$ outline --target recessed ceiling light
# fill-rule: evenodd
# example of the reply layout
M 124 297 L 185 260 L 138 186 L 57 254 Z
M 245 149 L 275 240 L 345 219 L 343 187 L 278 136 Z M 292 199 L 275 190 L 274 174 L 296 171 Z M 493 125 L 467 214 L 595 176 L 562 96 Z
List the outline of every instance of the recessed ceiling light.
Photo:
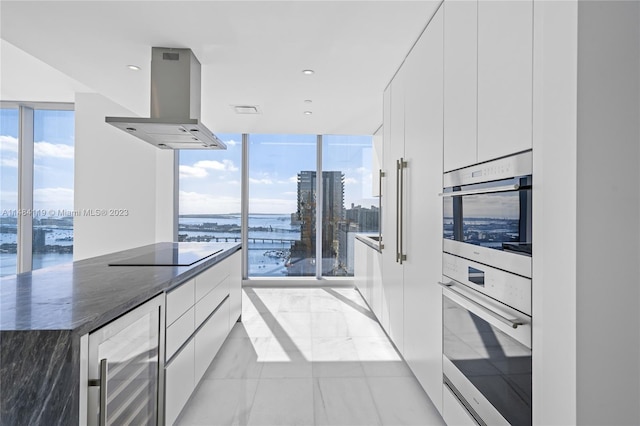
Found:
M 304 114 L 307 115 L 312 115 L 312 111 L 304 111 Z
M 304 104 L 305 103 L 309 104 L 313 102 L 312 101 L 311 99 L 308 99 L 304 100 Z
M 306 75 L 310 75 L 314 74 L 314 70 L 308 69 L 306 69 L 301 72 Z
M 134 71 L 139 71 L 141 68 L 139 66 L 133 65 L 127 65 L 127 68 Z

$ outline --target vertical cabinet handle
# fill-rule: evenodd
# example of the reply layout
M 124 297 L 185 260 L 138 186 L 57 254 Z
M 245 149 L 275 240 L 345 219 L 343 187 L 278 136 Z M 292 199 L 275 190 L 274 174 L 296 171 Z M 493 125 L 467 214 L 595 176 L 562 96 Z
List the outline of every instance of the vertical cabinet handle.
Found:
M 98 422 L 99 426 L 107 426 L 107 384 L 108 368 L 107 359 L 100 359 L 99 374 L 99 379 L 90 379 L 88 385 L 91 387 L 99 387 L 99 415 Z
M 379 205 L 378 220 L 379 218 L 379 230 L 378 241 L 380 250 L 384 249 L 384 247 L 382 239 L 382 201 L 381 203 L 382 197 L 382 180 L 384 176 L 385 178 L 385 172 L 381 169 L 379 169 L 379 194 L 378 192 L 380 202 Z
M 403 238 L 403 214 L 404 210 L 403 206 L 404 202 L 404 170 L 407 166 L 407 162 L 401 157 L 396 163 L 396 242 L 396 262 L 402 264 L 407 258 L 405 253 L 404 255 Z
M 396 263 L 400 262 L 400 213 L 399 215 L 400 207 L 400 179 L 401 169 L 400 160 L 396 160 Z

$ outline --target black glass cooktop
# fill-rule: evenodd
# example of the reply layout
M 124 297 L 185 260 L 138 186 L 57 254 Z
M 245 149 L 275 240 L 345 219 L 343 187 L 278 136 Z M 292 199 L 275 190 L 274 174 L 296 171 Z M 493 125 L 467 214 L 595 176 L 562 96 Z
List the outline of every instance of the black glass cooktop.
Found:
M 223 248 L 212 252 L 210 247 L 207 249 L 194 244 L 182 243 L 174 243 L 166 247 L 161 247 L 153 252 L 110 263 L 109 266 L 189 266 L 223 251 Z

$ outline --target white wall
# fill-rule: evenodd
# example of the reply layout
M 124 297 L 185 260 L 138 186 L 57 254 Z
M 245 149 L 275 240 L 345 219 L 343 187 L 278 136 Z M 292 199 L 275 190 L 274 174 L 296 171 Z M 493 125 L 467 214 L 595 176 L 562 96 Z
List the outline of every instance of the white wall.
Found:
M 640 147 L 640 128 L 637 120 L 640 110 L 639 86 L 640 78 L 640 3 L 624 1 L 589 1 L 578 3 L 578 71 L 577 252 L 577 424 L 640 425 L 640 340 L 636 331 L 640 325 L 640 268 L 638 262 L 640 251 L 640 199 L 635 188 L 640 181 L 638 162 Z
M 178 207 L 179 198 L 178 197 L 179 188 L 178 173 L 179 151 L 169 151 L 156 149 L 156 178 L 155 182 L 156 186 L 156 225 L 155 236 L 156 242 L 167 241 L 177 241 L 178 235 L 177 223 Z M 175 187 L 175 192 L 171 189 Z
M 154 147 L 105 123 L 105 116 L 131 116 L 130 112 L 99 94 L 77 93 L 76 98 L 75 182 L 75 208 L 77 212 L 107 210 L 107 216 L 77 216 L 74 225 L 74 259 L 77 260 L 165 240 L 172 240 L 173 224 L 173 190 L 173 151 L 160 151 Z M 110 216 L 109 212 L 114 209 L 126 209 L 127 216 Z
M 576 199 L 577 145 L 576 123 L 577 119 L 577 0 L 560 2 L 537 2 L 534 8 L 533 167 L 534 190 L 533 221 L 533 319 L 532 328 L 533 350 L 533 423 L 539 425 L 576 425 Z
M 588 1 L 567 0 L 563 2 L 537 2 L 534 11 L 534 217 L 533 360 L 534 424 L 554 425 L 585 424 L 631 425 L 640 423 L 640 287 L 638 280 L 640 252 L 640 195 L 637 189 L 639 181 L 640 131 L 638 118 L 640 114 L 640 4 L 636 2 Z

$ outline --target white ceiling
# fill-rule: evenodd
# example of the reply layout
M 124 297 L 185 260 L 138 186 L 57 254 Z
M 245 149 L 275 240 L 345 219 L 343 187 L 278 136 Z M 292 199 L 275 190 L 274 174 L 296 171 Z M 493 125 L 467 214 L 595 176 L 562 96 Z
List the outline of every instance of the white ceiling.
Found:
M 166 1 L 4 1 L 0 2 L 0 34 L 1 38 L 66 74 L 86 86 L 108 97 L 141 116 L 149 117 L 149 69 L 152 46 L 191 48 L 202 65 L 202 122 L 215 132 L 359 134 L 371 134 L 382 123 L 382 92 L 438 6 L 441 0 L 421 1 Z M 231 105 L 259 105 L 262 115 L 237 115 Z M 141 71 L 130 71 L 126 67 L 129 63 L 141 66 Z M 310 68 L 316 71 L 312 76 L 302 75 L 301 70 Z M 303 115 L 304 110 L 313 111 L 312 115 Z

